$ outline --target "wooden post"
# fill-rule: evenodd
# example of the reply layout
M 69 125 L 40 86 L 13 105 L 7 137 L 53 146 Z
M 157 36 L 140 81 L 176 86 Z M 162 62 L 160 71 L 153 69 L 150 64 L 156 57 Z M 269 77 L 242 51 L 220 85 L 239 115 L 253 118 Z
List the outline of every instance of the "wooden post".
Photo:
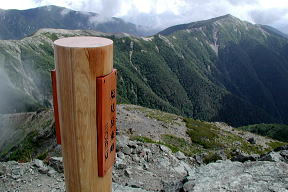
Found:
M 97 132 L 96 88 L 96 78 L 107 75 L 112 72 L 113 66 L 113 41 L 105 38 L 93 37 L 70 37 L 57 40 L 54 42 L 55 52 L 56 74 L 59 114 L 61 133 L 62 151 L 64 162 L 64 169 L 66 189 L 67 192 L 110 192 L 112 189 L 112 168 L 102 177 L 98 177 L 97 148 Z

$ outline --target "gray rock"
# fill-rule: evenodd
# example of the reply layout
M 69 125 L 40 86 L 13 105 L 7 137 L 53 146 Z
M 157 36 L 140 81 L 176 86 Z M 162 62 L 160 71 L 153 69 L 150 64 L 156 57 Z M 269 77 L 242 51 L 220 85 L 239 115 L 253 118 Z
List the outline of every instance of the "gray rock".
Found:
M 122 163 L 115 166 L 117 167 L 115 168 L 120 169 L 126 169 L 127 167 L 127 165 Z
M 63 159 L 62 157 L 50 157 L 48 160 L 48 165 L 54 168 L 57 172 L 62 173 L 64 172 Z
M 188 177 L 187 176 L 188 182 L 183 185 L 184 191 L 199 192 L 207 191 L 208 192 L 221 191 L 225 192 L 226 191 L 244 192 L 249 191 L 261 192 L 276 191 L 287 191 L 288 183 L 284 178 L 288 178 L 288 164 L 281 162 L 264 162 L 258 161 L 241 163 L 239 162 L 232 162 L 228 160 L 217 163 L 213 163 L 193 169 L 193 173 Z
M 120 151 L 120 152 L 117 153 L 117 157 L 123 160 L 125 159 L 125 157 L 124 153 Z
M 139 163 L 140 162 L 140 158 L 135 154 L 132 156 L 132 160 L 135 162 Z
M 285 146 L 281 146 L 274 149 L 273 151 L 277 152 L 280 151 L 284 150 L 288 150 L 288 145 L 283 145 Z
M 251 144 L 256 144 L 256 142 L 254 138 L 255 137 L 250 137 L 252 138 L 248 138 L 247 141 Z
M 125 155 L 130 155 L 131 153 L 131 149 L 126 145 L 124 145 L 122 151 Z
M 182 187 L 183 189 L 183 184 L 182 179 L 178 180 L 180 179 L 177 179 L 173 180 L 167 180 L 169 181 L 162 180 L 163 188 L 161 191 L 170 192 L 181 191 Z
M 279 152 L 272 152 L 274 151 L 270 152 L 264 155 L 259 158 L 259 161 L 268 161 L 279 162 L 284 161 L 284 159 L 280 154 Z
M 242 145 L 241 142 L 237 141 L 236 141 L 232 143 L 234 144 L 233 145 L 237 147 Z
M 46 174 L 49 170 L 45 164 L 44 164 L 42 160 L 36 159 L 34 161 L 34 166 L 37 167 L 39 172 L 43 174 Z
M 124 172 L 125 176 L 130 177 L 131 177 L 132 172 L 128 167 L 127 170 L 126 168 Z
M 201 164 L 199 165 L 203 164 L 203 160 L 206 155 L 207 157 L 207 153 L 204 153 L 200 154 L 194 155 L 194 158 L 197 164 Z
M 161 152 L 162 151 L 166 153 L 172 153 L 171 149 L 163 145 L 160 145 Z
M 169 166 L 170 164 L 169 158 L 165 157 L 162 157 L 157 159 L 158 164 L 160 167 L 164 167 L 165 168 Z
M 256 155 L 251 155 L 239 154 L 231 158 L 232 161 L 238 161 L 244 163 L 242 162 L 251 161 L 256 161 L 259 157 Z
M 46 167 L 40 167 L 42 168 L 38 168 L 38 171 L 43 174 L 44 174 L 48 173 L 49 169 Z
M 151 191 L 147 191 L 143 189 L 138 188 L 134 188 L 127 186 L 120 185 L 116 183 L 113 183 L 112 190 L 114 192 L 149 192 Z
M 144 165 L 143 163 L 143 168 L 144 170 L 148 170 L 149 168 L 148 164 L 146 162 Z
M 148 148 L 143 148 L 142 151 L 147 154 L 151 153 L 151 150 Z
M 7 174 L 6 173 L 6 167 L 2 165 L 0 165 L 0 176 Z
M 14 175 L 17 175 L 22 176 L 24 174 L 24 170 L 23 169 L 19 167 L 14 167 L 16 168 L 13 168 L 11 172 L 13 176 Z
M 188 192 L 193 191 L 193 189 L 195 185 L 193 181 L 190 181 L 186 182 L 183 186 L 183 188 L 184 192 Z
M 135 149 L 137 148 L 137 143 L 134 141 L 129 141 L 128 145 L 126 145 L 130 148 Z
M 288 150 L 284 150 L 280 152 L 280 155 L 286 160 L 288 160 Z
M 56 174 L 58 172 L 52 169 L 48 171 L 47 175 L 51 177 L 52 176 Z
M 38 167 L 36 168 L 41 168 L 45 167 L 45 166 L 42 160 L 36 159 L 34 161 L 34 166 Z
M 185 154 L 180 151 L 177 152 L 173 155 L 180 160 L 182 160 L 186 158 L 186 156 L 184 155 Z
M 186 176 L 187 174 L 187 172 L 185 168 L 182 164 L 177 165 L 179 166 L 173 167 L 172 168 L 173 170 L 180 175 Z

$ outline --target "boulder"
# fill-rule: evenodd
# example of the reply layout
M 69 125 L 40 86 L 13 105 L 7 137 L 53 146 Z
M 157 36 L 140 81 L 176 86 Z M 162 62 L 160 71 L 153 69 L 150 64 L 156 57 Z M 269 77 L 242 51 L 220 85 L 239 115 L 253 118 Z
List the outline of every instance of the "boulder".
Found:
M 183 191 L 190 192 L 209 192 L 220 191 L 227 192 L 231 191 L 240 192 L 253 191 L 258 192 L 279 191 L 287 191 L 288 184 L 287 179 L 283 179 L 288 177 L 288 164 L 282 162 L 278 162 L 248 161 L 244 163 L 237 162 L 233 162 L 228 160 L 215 163 L 213 163 L 193 169 L 193 173 L 187 177 L 187 182 L 184 183 L 183 187 Z
M 182 160 L 186 158 L 186 156 L 184 155 L 185 154 L 180 151 L 177 152 L 173 155 L 177 158 L 177 159 Z
M 275 152 L 273 151 L 268 153 L 264 155 L 262 155 L 259 159 L 259 161 L 268 161 L 279 162 L 284 161 L 284 159 L 280 154 L 279 152 Z
M 62 173 L 64 172 L 63 161 L 63 157 L 49 157 L 46 161 L 48 165 L 54 168 L 57 172 Z
M 254 138 L 255 137 L 250 137 L 252 138 L 248 138 L 247 141 L 251 144 L 256 144 L 256 142 Z
M 248 161 L 255 161 L 260 157 L 257 155 L 249 155 L 239 154 L 231 158 L 231 161 L 235 161 L 242 162 L 242 163 Z

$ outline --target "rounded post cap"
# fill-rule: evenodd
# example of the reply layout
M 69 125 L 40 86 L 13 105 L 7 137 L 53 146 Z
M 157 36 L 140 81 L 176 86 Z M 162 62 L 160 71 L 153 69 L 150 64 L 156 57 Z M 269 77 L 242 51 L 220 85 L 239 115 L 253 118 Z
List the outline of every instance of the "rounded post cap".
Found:
M 82 36 L 78 36 L 76 37 L 72 37 L 62 38 L 55 41 L 54 40 L 54 45 L 57 46 L 72 48 L 91 48 L 102 47 L 107 46 L 113 44 L 113 41 L 109 39 L 100 37 Z

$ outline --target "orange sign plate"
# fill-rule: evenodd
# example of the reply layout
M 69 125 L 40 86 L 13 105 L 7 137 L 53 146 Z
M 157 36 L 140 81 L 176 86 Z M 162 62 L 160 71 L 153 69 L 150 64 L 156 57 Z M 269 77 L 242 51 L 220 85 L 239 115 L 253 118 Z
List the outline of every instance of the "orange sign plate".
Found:
M 117 72 L 115 68 L 111 73 L 105 76 L 97 78 L 97 130 L 98 160 L 98 176 L 103 177 L 106 173 L 113 165 L 116 159 L 116 88 Z
M 57 144 L 61 144 L 61 140 L 60 127 L 59 117 L 58 104 L 57 94 L 56 77 L 56 72 L 57 71 L 53 70 L 51 72 L 52 87 L 53 99 L 54 115 L 55 122 L 56 138 Z

